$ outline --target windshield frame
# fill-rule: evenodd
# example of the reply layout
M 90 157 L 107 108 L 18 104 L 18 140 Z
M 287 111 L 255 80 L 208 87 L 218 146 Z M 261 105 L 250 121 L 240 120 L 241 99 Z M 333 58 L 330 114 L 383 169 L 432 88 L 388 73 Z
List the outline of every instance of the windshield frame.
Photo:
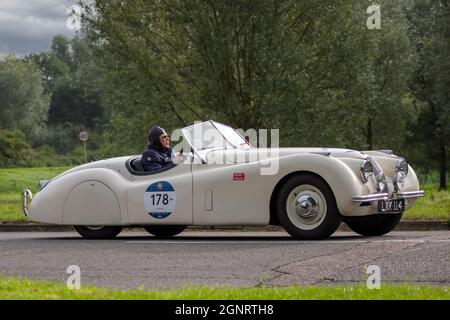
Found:
M 211 120 L 208 120 L 203 122 L 195 123 L 192 125 L 185 127 L 181 129 L 183 137 L 187 142 L 196 155 L 202 160 L 202 163 L 208 163 L 205 157 L 201 155 L 200 151 L 205 150 L 209 151 L 227 149 L 239 149 L 243 144 L 248 145 L 252 150 L 253 148 L 248 141 L 246 141 L 244 137 L 235 129 L 229 126 L 222 123 Z M 197 125 L 201 125 L 208 122 L 218 131 L 223 138 L 225 142 L 226 146 L 216 146 L 205 148 L 196 148 L 188 137 L 187 133 L 190 128 Z M 220 130 L 216 124 L 220 124 L 221 125 L 229 128 L 241 138 L 243 143 L 237 146 L 230 141 L 223 132 L 224 131 Z M 227 148 L 227 145 L 232 146 Z

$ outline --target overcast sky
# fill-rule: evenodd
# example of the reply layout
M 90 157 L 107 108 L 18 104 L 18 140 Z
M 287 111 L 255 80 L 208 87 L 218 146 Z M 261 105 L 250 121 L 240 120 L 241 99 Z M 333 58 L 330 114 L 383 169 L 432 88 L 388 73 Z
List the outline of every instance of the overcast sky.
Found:
M 67 0 L 0 0 L 0 56 L 10 53 L 22 56 L 29 53 L 47 51 L 50 47 L 51 40 L 55 34 L 62 34 L 71 39 L 75 34 L 75 31 L 69 29 L 66 25 L 67 15 L 66 11 L 69 4 L 74 3 Z

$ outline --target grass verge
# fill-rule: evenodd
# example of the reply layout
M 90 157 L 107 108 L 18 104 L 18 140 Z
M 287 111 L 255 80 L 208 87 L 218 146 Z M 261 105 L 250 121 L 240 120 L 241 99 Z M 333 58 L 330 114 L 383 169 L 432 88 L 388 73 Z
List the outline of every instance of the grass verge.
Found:
M 177 299 L 196 300 L 235 300 L 239 299 L 246 300 L 354 300 L 423 300 L 450 300 L 450 293 L 449 288 L 425 285 L 403 284 L 399 285 L 385 284 L 379 289 L 368 290 L 364 285 L 309 287 L 301 287 L 295 286 L 276 288 L 237 288 L 215 287 L 183 287 L 171 290 L 146 290 L 142 288 L 133 290 L 125 290 L 103 289 L 92 287 L 83 287 L 78 290 L 70 290 L 63 284 L 54 282 L 30 280 L 0 276 L 0 300 L 19 299 L 51 299 L 97 299 L 101 300 L 108 299 L 136 299 L 173 300 Z
M 450 223 L 450 190 L 443 190 L 439 191 L 437 185 L 431 184 L 426 184 L 420 187 L 425 191 L 425 195 L 423 198 L 419 198 L 414 206 L 409 210 L 405 212 L 403 217 L 407 219 L 437 219 L 446 220 Z
M 39 168 L 22 168 L 0 169 L 0 221 L 13 222 L 20 222 L 28 220 L 22 212 L 21 203 L 21 191 L 26 188 L 31 190 L 35 194 L 38 190 L 38 184 L 39 180 L 48 180 L 69 169 L 69 167 L 43 167 Z

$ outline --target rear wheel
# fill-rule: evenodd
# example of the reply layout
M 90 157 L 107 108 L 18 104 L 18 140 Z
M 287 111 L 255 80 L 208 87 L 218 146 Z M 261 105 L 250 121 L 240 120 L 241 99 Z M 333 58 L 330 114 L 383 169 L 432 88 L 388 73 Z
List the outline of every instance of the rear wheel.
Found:
M 74 226 L 74 228 L 83 238 L 88 239 L 112 239 L 116 237 L 121 231 L 123 227 L 113 226 Z
M 277 211 L 280 223 L 287 232 L 293 237 L 297 239 L 313 240 L 327 238 L 337 230 L 341 220 L 340 216 L 333 193 L 328 184 L 319 177 L 311 174 L 301 174 L 293 177 L 286 181 L 280 190 L 277 201 Z
M 151 234 L 157 237 L 169 237 L 174 236 L 182 232 L 183 232 L 186 227 L 187 226 L 181 226 L 177 225 L 171 226 L 162 225 L 160 226 L 145 226 L 144 229 Z
M 380 236 L 385 234 L 393 230 L 397 226 L 401 219 L 403 213 L 399 213 L 395 214 L 377 214 L 368 216 L 360 217 L 356 217 L 346 220 L 346 223 L 351 230 L 361 235 L 366 236 Z

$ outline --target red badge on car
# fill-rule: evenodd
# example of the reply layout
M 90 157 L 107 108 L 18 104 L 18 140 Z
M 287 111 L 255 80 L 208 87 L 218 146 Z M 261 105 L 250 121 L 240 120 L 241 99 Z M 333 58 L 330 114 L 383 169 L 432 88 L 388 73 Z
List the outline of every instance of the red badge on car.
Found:
M 233 180 L 241 181 L 245 180 L 245 173 L 241 172 L 237 172 L 239 173 L 233 173 Z

